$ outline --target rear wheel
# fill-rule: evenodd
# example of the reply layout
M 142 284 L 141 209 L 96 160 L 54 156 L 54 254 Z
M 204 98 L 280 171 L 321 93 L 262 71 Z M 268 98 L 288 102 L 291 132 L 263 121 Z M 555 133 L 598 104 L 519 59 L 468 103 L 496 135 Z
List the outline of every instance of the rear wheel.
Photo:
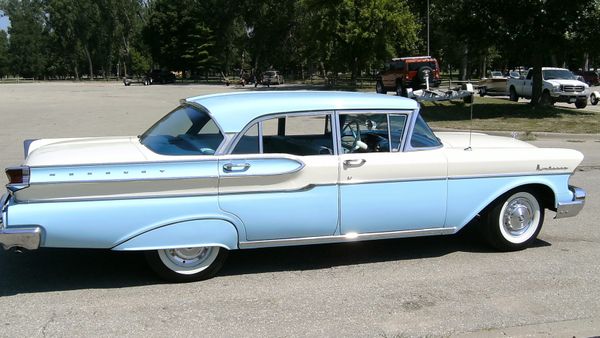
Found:
M 396 85 L 396 95 L 398 96 L 407 97 L 407 91 L 405 87 L 403 86 L 401 82 L 398 82 Z
M 486 87 L 482 87 L 479 89 L 479 93 L 480 97 L 484 97 L 486 94 Z
M 510 101 L 517 102 L 519 98 L 514 87 L 510 87 L 509 93 L 509 97 Z
M 378 80 L 376 83 L 376 93 L 382 94 L 386 94 L 388 92 L 385 89 L 381 80 Z
M 207 279 L 215 275 L 222 266 L 227 256 L 228 251 L 223 248 L 215 246 L 207 246 L 205 247 L 197 247 L 170 249 L 164 249 L 146 252 L 146 258 L 149 265 L 159 276 L 168 281 L 177 282 L 184 282 L 197 281 Z
M 541 230 L 544 218 L 544 211 L 538 199 L 532 193 L 525 191 L 514 191 L 500 197 L 487 213 L 484 234 L 488 242 L 497 249 L 503 251 L 510 251 L 521 250 L 527 247 L 534 241 Z

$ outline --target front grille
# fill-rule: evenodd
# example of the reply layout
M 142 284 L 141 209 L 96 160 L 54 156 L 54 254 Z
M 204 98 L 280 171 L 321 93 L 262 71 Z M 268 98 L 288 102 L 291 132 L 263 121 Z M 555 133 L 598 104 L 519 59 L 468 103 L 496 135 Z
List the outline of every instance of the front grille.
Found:
M 584 86 L 578 86 L 568 85 L 564 85 L 563 87 L 563 91 L 566 92 L 580 92 L 584 91 Z

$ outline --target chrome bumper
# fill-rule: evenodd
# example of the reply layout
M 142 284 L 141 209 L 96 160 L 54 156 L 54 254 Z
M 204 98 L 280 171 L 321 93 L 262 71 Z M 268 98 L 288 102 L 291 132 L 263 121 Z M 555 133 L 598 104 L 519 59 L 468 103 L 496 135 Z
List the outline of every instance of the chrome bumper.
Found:
M 22 227 L 10 228 L 6 228 L 4 223 L 6 210 L 5 209 L 8 202 L 8 193 L 2 196 L 0 203 L 0 246 L 5 250 L 7 250 L 14 247 L 23 248 L 30 250 L 38 249 L 40 245 L 42 231 L 39 226 Z
M 559 202 L 557 207 L 555 219 L 570 217 L 576 216 L 580 212 L 584 206 L 585 202 L 586 194 L 585 190 L 574 186 L 569 186 L 569 190 L 573 191 L 573 200 L 568 202 Z

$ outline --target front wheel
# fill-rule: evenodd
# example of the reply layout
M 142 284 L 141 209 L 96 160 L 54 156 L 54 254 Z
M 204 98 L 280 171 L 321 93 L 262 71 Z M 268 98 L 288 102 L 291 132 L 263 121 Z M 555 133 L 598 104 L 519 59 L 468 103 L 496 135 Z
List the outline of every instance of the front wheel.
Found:
M 541 98 L 541 102 L 540 100 L 542 106 L 549 107 L 553 105 L 554 103 L 550 94 L 548 91 L 544 91 L 542 94 Z
M 585 108 L 587 105 L 587 100 L 583 99 L 585 100 L 577 100 L 575 104 L 576 108 L 581 109 Z
M 197 247 L 155 250 L 146 252 L 146 258 L 148 263 L 152 270 L 165 280 L 175 282 L 187 282 L 203 280 L 207 279 L 215 275 L 223 265 L 229 250 L 215 246 L 207 246 L 205 247 Z
M 590 103 L 593 105 L 597 105 L 600 100 L 600 97 L 597 97 L 595 93 L 592 93 L 590 96 Z
M 534 241 L 541 230 L 544 218 L 544 211 L 538 199 L 528 191 L 510 192 L 499 199 L 487 214 L 487 222 L 484 233 L 487 240 L 492 246 L 501 251 L 512 251 L 521 250 L 527 247 Z

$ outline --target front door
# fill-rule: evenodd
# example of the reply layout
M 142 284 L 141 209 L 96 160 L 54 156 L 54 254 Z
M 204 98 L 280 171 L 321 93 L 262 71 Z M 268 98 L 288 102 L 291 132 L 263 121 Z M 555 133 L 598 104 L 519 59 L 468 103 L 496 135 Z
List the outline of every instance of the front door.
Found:
M 402 140 L 404 136 L 409 114 L 376 112 L 372 113 L 358 112 L 360 113 L 340 113 L 339 117 L 341 130 L 340 141 L 344 153 L 340 155 L 340 183 L 341 234 L 385 232 L 443 227 L 445 222 L 447 185 L 447 160 L 441 149 L 435 145 L 438 139 L 422 140 L 414 142 L 415 147 L 424 146 L 422 151 L 401 151 Z M 416 134 L 422 132 L 424 121 L 420 120 L 415 129 Z M 425 132 L 430 131 L 425 124 Z
M 243 222 L 246 233 L 246 241 L 285 239 L 333 235 L 338 227 L 338 158 L 335 153 L 334 141 L 331 123 L 333 114 L 329 112 L 281 115 L 264 121 L 258 122 L 245 132 L 234 148 L 231 155 L 223 156 L 219 161 L 219 205 L 225 211 L 235 215 Z

